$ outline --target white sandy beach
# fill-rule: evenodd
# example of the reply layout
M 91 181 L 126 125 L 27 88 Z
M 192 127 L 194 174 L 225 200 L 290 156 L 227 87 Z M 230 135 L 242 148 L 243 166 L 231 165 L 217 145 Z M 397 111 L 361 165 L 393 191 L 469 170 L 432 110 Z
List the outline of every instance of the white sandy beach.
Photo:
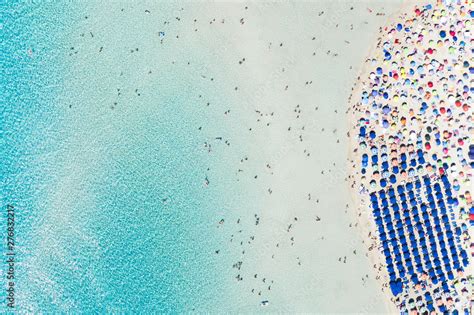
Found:
M 395 309 L 376 281 L 370 260 L 366 257 L 368 240 L 356 225 L 356 208 L 351 202 L 349 182 L 345 181 L 348 139 L 346 114 L 348 98 L 360 67 L 375 41 L 378 30 L 401 6 L 401 2 L 322 2 L 297 4 L 284 2 L 256 4 L 238 3 L 219 3 L 216 7 L 203 5 L 191 14 L 185 10 L 182 17 L 204 16 L 203 20 L 212 22 L 199 24 L 198 36 L 203 40 L 215 39 L 215 63 L 208 65 L 206 76 L 222 79 L 234 95 L 222 108 L 231 112 L 221 117 L 232 131 L 227 135 L 232 144 L 230 148 L 215 148 L 215 160 L 223 159 L 227 161 L 225 168 L 214 169 L 209 177 L 225 191 L 236 192 L 230 201 L 222 230 L 232 241 L 226 251 L 232 262 L 243 264 L 233 272 L 232 298 L 241 297 L 235 306 L 238 311 L 345 313 L 394 313 Z M 263 299 L 271 302 L 264 309 L 258 306 Z M 241 281 L 235 282 L 235 276 L 243 277 Z M 254 214 L 259 220 L 256 226 Z

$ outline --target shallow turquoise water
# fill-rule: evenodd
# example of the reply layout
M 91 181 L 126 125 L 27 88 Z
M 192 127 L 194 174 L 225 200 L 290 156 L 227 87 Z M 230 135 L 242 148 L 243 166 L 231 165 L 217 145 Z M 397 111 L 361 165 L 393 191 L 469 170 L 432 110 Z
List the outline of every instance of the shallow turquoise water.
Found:
M 59 18 L 61 14 L 60 8 L 44 7 L 49 13 L 49 19 L 43 19 L 33 13 L 38 12 L 38 5 L 24 5 L 13 1 L 2 5 L 2 34 L 1 49 L 2 89 L 0 95 L 2 106 L 1 125 L 2 189 L 2 210 L 10 203 L 16 208 L 16 267 L 17 303 L 20 289 L 29 283 L 20 279 L 25 273 L 24 261 L 29 254 L 28 243 L 32 238 L 32 227 L 35 221 L 40 218 L 41 206 L 39 185 L 50 185 L 54 176 L 54 165 L 50 162 L 55 160 L 60 149 L 59 143 L 62 137 L 56 130 L 60 127 L 61 115 L 55 110 L 53 100 L 57 91 L 52 88 L 60 83 L 60 64 L 55 62 L 58 57 L 58 51 L 50 44 L 57 41 L 57 33 L 53 31 L 55 27 L 59 30 L 64 26 Z M 2 220 L 2 241 L 5 241 L 6 221 Z M 6 305 L 2 300 L 2 309 Z M 6 258 L 2 254 L 2 261 Z M 6 294 L 3 289 L 1 295 Z
M 200 96 L 213 94 L 194 81 L 195 73 L 181 65 L 169 64 L 175 50 L 161 50 L 156 58 L 145 56 L 135 59 L 128 46 L 137 46 L 144 38 L 137 39 L 132 27 L 141 21 L 132 15 L 121 32 L 107 32 L 107 27 L 117 27 L 95 10 L 92 2 L 64 3 L 60 4 L 9 4 L 2 16 L 2 69 L 7 83 L 2 89 L 1 141 L 2 171 L 2 208 L 12 203 L 17 210 L 16 310 L 35 312 L 81 311 L 120 312 L 143 311 L 175 312 L 212 309 L 224 295 L 224 281 L 216 281 L 223 268 L 212 255 L 220 240 L 211 233 L 215 227 L 212 223 L 219 208 L 219 193 L 212 185 L 205 187 L 207 161 L 198 128 L 207 122 L 196 106 Z M 175 8 L 163 7 L 162 17 L 171 17 Z M 106 10 L 120 15 L 119 2 Z M 97 53 L 101 46 L 106 46 L 103 55 Z M 151 47 L 140 47 L 146 55 Z M 154 71 L 144 80 L 149 70 Z M 125 8 L 133 11 L 134 5 Z

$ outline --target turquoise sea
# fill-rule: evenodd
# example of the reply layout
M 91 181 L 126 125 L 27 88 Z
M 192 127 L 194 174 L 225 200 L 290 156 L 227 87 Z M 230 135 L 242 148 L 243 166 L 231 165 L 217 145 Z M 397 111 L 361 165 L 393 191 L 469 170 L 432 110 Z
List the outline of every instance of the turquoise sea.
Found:
M 199 76 L 204 66 L 197 50 L 175 46 L 177 30 L 173 23 L 179 13 L 179 6 L 160 4 L 160 11 L 146 12 L 148 6 L 114 1 L 108 6 L 97 6 L 93 1 L 35 2 L 10 1 L 2 3 L 1 16 L 1 132 L 2 214 L 5 218 L 7 205 L 15 206 L 15 310 L 22 312 L 181 312 L 195 310 L 211 310 L 226 298 L 223 264 L 214 253 L 222 241 L 214 232 L 222 207 L 221 194 L 208 177 L 210 161 L 204 144 L 210 125 L 218 129 L 219 123 L 209 121 L 212 117 L 204 116 L 202 108 L 217 95 Z M 3 311 L 12 311 L 1 301 Z M 2 237 L 7 232 L 2 220 Z M 2 288 L 7 284 L 3 273 Z

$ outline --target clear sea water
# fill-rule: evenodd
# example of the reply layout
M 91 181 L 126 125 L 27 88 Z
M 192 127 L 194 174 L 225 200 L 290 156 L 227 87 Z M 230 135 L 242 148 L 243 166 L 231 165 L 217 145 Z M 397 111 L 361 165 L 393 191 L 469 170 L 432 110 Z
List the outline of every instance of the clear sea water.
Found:
M 214 254 L 220 239 L 211 233 L 215 228 L 214 219 L 219 208 L 218 192 L 211 183 L 206 187 L 207 154 L 198 128 L 207 123 L 199 108 L 215 94 L 196 79 L 201 66 L 198 53 L 174 49 L 172 44 L 173 24 L 164 22 L 174 19 L 180 7 L 161 5 L 162 12 L 153 12 L 153 19 L 146 20 L 145 6 L 115 2 L 99 11 L 94 10 L 94 2 L 33 3 L 2 3 L 2 50 L 1 129 L 2 211 L 10 203 L 16 208 L 16 310 L 23 312 L 93 312 L 177 312 L 212 309 L 223 298 L 225 281 L 216 280 L 222 272 L 222 262 L 216 259 Z M 183 58 L 173 65 L 176 54 L 188 54 L 192 65 L 188 67 Z M 148 35 L 138 32 L 144 28 L 151 31 Z M 127 14 L 127 19 L 121 19 L 119 14 Z M 171 43 L 160 44 L 162 39 Z

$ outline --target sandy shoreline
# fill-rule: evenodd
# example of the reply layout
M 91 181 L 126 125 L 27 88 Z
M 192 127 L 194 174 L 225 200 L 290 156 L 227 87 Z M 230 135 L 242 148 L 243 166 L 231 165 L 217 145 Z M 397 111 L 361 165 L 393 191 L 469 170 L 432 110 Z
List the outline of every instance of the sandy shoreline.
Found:
M 375 276 L 370 275 L 371 265 L 364 253 L 363 238 L 355 225 L 355 215 L 350 208 L 349 189 L 340 191 L 339 187 L 346 187 L 345 174 L 346 156 L 339 153 L 346 150 L 346 100 L 353 82 L 352 77 L 364 59 L 366 47 L 370 46 L 379 26 L 384 24 L 386 16 L 376 14 L 396 11 L 399 5 L 393 4 L 387 9 L 384 4 L 366 4 L 339 2 L 330 5 L 320 3 L 321 7 L 289 5 L 304 18 L 298 19 L 279 19 L 284 9 L 278 6 L 249 7 L 239 38 L 235 43 L 234 61 L 244 61 L 240 66 L 249 72 L 231 71 L 240 92 L 251 97 L 242 106 L 230 107 L 233 114 L 242 117 L 245 126 L 237 126 L 232 142 L 247 159 L 238 163 L 240 171 L 234 171 L 238 176 L 242 199 L 255 200 L 247 215 L 232 215 L 233 223 L 239 219 L 251 222 L 255 213 L 260 223 L 245 236 L 254 238 L 249 245 L 240 247 L 241 266 L 236 275 L 242 277 L 234 294 L 247 296 L 239 305 L 239 309 L 250 311 L 343 312 L 393 313 L 393 306 L 387 304 L 376 283 Z M 264 309 L 257 307 L 262 299 L 268 299 L 271 303 Z M 247 194 L 250 189 L 261 195 L 253 199 Z M 232 244 L 228 253 L 239 253 Z M 239 15 L 224 20 L 239 20 Z M 252 148 L 251 143 L 261 144 Z

